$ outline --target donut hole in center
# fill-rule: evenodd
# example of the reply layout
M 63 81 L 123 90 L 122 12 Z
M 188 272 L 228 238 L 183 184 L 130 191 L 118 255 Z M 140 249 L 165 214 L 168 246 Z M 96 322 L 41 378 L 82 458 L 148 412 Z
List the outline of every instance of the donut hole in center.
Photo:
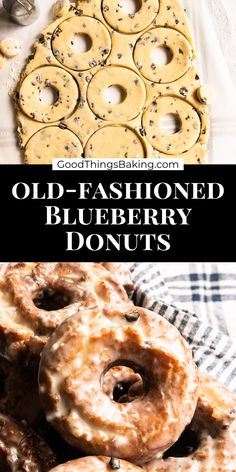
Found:
M 117 105 L 121 103 L 125 100 L 127 96 L 127 92 L 125 88 L 119 85 L 115 84 L 113 85 L 111 85 L 104 90 L 103 95 L 105 102 L 112 105 Z
M 42 105 L 51 106 L 55 105 L 59 98 L 59 94 L 57 89 L 54 87 L 50 85 L 47 86 L 39 91 L 39 101 Z
M 148 389 L 148 385 L 147 376 L 142 368 L 129 362 L 125 362 L 119 363 L 114 363 L 107 368 L 103 374 L 102 379 L 102 384 L 104 392 L 116 403 L 129 403 L 139 398 L 143 398 L 146 393 Z
M 137 382 L 130 380 L 122 380 L 124 381 L 117 382 L 117 383 L 113 389 L 112 396 L 113 394 L 113 400 L 118 403 L 130 403 L 134 398 L 130 395 L 131 387 L 136 387 Z M 140 381 L 142 381 L 141 377 L 140 376 Z
M 123 12 L 128 15 L 135 15 L 141 9 L 142 5 L 142 1 L 140 0 L 120 0 L 119 2 L 120 10 L 121 8 Z
M 189 428 L 186 428 L 176 443 L 169 449 L 164 453 L 163 458 L 164 459 L 166 459 L 170 457 L 187 457 L 191 455 L 199 448 L 200 444 L 200 439 L 198 434 L 194 431 Z
M 76 33 L 72 40 L 71 41 L 71 45 L 75 51 L 76 52 L 80 54 L 82 54 L 88 52 L 92 47 L 92 40 L 90 36 L 88 34 L 84 33 Z
M 167 113 L 169 114 L 166 114 L 161 117 L 159 125 L 161 130 L 163 133 L 171 135 L 171 134 L 175 134 L 180 131 L 181 127 L 181 122 L 180 118 L 178 114 L 171 113 Z
M 154 64 L 158 66 L 163 66 L 167 65 L 172 61 L 173 57 L 172 51 L 171 51 L 169 47 L 163 45 L 153 49 L 151 53 L 151 58 Z
M 71 303 L 71 296 L 69 292 L 61 288 L 48 287 L 37 293 L 37 294 L 33 300 L 33 302 L 37 308 L 47 311 L 51 311 L 63 309 Z

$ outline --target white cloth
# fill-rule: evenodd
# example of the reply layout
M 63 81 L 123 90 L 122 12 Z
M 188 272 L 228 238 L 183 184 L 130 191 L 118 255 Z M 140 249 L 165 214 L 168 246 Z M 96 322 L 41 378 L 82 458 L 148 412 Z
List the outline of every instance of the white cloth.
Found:
M 133 298 L 135 304 L 152 310 L 164 317 L 177 328 L 187 341 L 191 347 L 195 361 L 202 371 L 216 377 L 223 383 L 236 392 L 236 346 L 234 333 L 227 323 L 226 312 L 231 312 L 231 319 L 234 315 L 236 296 L 236 277 L 235 266 L 221 264 L 217 265 L 203 264 L 173 264 L 167 265 L 155 263 L 151 264 L 141 263 L 129 264 L 135 287 Z M 187 311 L 189 308 L 195 311 Z
M 165 301 L 175 304 L 178 308 L 187 310 L 195 313 L 202 320 L 212 325 L 218 325 L 220 330 L 231 337 L 235 342 L 236 324 L 236 263 L 220 263 L 216 264 L 204 263 L 158 263 L 157 265 L 164 284 L 164 286 L 170 297 Z
M 209 148 L 209 163 L 236 163 L 236 37 L 236 5 L 235 0 L 183 0 L 193 29 L 198 59 L 198 66 L 203 81 L 213 85 L 217 99 L 212 107 L 212 126 Z M 20 39 L 24 47 L 23 53 L 18 57 L 8 62 L 5 68 L 0 71 L 0 110 L 1 114 L 0 131 L 0 163 L 18 163 L 22 162 L 15 134 L 15 128 L 14 109 L 8 92 L 14 88 L 20 71 L 29 53 L 36 36 L 52 19 L 51 10 L 55 0 L 45 0 L 40 2 L 41 14 L 37 21 L 29 27 L 21 27 L 9 22 L 3 10 L 0 8 L 0 39 L 7 36 L 12 36 Z

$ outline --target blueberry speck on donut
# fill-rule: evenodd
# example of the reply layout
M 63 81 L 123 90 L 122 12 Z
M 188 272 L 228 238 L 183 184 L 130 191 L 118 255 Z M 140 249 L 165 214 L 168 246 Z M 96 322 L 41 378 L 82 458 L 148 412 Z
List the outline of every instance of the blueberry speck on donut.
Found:
M 109 462 L 109 465 L 112 470 L 116 470 L 120 469 L 120 460 L 115 458 L 111 458 Z

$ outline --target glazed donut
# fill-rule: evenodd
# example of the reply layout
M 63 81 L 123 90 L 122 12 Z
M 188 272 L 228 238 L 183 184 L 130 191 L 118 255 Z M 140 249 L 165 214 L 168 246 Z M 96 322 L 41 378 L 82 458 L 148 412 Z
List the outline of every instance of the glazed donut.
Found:
M 185 431 L 177 443 L 167 452 L 162 460 L 154 460 L 145 466 L 145 472 L 217 472 L 236 472 L 236 397 L 227 389 L 217 381 L 208 376 L 202 376 L 200 384 L 200 394 L 195 414 L 192 423 Z
M 53 333 L 43 351 L 40 364 L 39 377 L 40 394 L 47 419 L 60 433 L 64 439 L 87 454 L 113 456 L 140 464 L 146 462 L 158 453 L 161 455 L 177 440 L 187 424 L 191 422 L 196 406 L 198 394 L 198 373 L 189 347 L 178 331 L 163 318 L 152 312 L 139 307 L 107 307 L 101 308 L 96 307 L 89 310 L 82 309 L 75 315 L 69 318 Z M 132 385 L 125 385 L 126 391 L 121 394 L 128 397 L 119 402 L 119 397 L 111 399 L 111 387 L 108 392 L 106 377 L 110 371 L 113 379 L 118 366 L 131 368 L 135 374 L 133 393 L 129 391 Z M 130 380 L 130 372 L 125 380 Z
M 11 416 L 19 420 L 24 420 L 31 425 L 36 424 L 38 420 L 43 413 L 39 397 L 38 388 L 38 362 L 35 362 L 31 365 L 26 367 L 10 361 L 0 355 L 0 412 Z M 26 402 L 26 401 L 26 397 L 31 400 Z
M 126 263 L 111 263 L 106 262 L 101 264 L 117 279 L 117 281 L 124 287 L 128 294 L 132 293 L 134 286 L 131 276 L 131 274 L 128 268 Z
M 117 470 L 120 472 L 141 472 L 141 468 L 130 463 L 126 461 L 113 458 L 98 456 L 100 457 L 96 457 L 90 456 L 92 457 L 86 457 L 76 460 L 68 462 L 65 464 L 59 465 L 50 472 L 110 472 L 113 470 Z
M 47 472 L 56 465 L 56 460 L 54 455 L 46 443 L 23 423 L 18 423 L 6 416 L 0 414 L 0 470 L 6 472 Z
M 36 354 L 40 353 L 48 337 L 57 326 L 68 317 L 76 313 L 80 306 L 90 307 L 105 303 L 123 303 L 132 305 L 123 286 L 100 264 L 86 263 L 22 263 L 9 266 L 5 273 L 0 289 L 0 347 L 2 354 L 14 358 L 22 351 L 28 350 Z

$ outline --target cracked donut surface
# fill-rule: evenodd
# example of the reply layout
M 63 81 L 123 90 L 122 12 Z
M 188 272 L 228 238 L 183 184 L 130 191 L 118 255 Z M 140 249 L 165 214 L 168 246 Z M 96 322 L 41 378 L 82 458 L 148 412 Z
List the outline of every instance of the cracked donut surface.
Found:
M 7 472 L 49 472 L 56 464 L 56 460 L 54 455 L 45 442 L 23 423 L 18 423 L 9 417 L 0 414 L 0 470 Z
M 68 462 L 68 463 L 60 465 L 52 470 L 51 472 L 110 472 L 113 470 L 119 470 L 119 472 L 141 472 L 142 470 L 141 468 L 134 465 L 126 461 L 114 458 L 104 457 L 100 456 L 96 457 L 91 456 Z
M 235 472 L 236 466 L 236 397 L 225 387 L 211 377 L 204 375 L 200 377 L 200 387 L 198 403 L 193 419 L 190 425 L 186 430 L 175 446 L 166 453 L 168 458 L 162 460 L 158 459 L 152 461 L 144 467 L 145 472 L 231 472 Z
M 100 454 L 123 458 L 135 463 L 142 463 L 150 459 L 156 454 L 161 454 L 174 443 L 191 420 L 196 406 L 198 390 L 198 375 L 189 347 L 176 329 L 161 317 L 145 309 L 136 307 L 124 307 L 117 310 L 114 306 L 102 309 L 80 310 L 77 314 L 67 320 L 54 332 L 43 351 L 40 366 L 39 381 L 41 398 L 48 420 L 70 444 L 88 454 Z M 120 402 L 111 398 L 111 391 L 107 391 L 107 376 L 116 366 L 123 366 L 132 370 L 139 378 L 132 379 L 133 393 L 129 391 L 125 401 Z M 137 379 L 143 383 L 137 390 Z
M 209 115 L 208 102 L 202 95 L 202 87 L 195 63 L 195 52 L 188 22 L 181 0 L 138 0 L 133 7 L 121 1 L 92 0 L 88 2 L 79 0 L 73 5 L 68 1 L 59 3 L 56 13 L 59 17 L 40 34 L 34 46 L 34 52 L 22 74 L 15 95 L 19 138 L 26 162 L 32 164 L 50 164 L 53 157 L 117 158 L 182 157 L 186 163 L 200 164 L 206 160 L 209 131 Z M 169 132 L 168 126 L 164 126 L 161 133 L 155 132 L 154 119 L 150 110 L 151 104 L 162 97 L 163 99 L 159 112 L 160 119 L 171 113 L 178 115 L 182 125 L 180 130 Z M 44 89 L 54 90 L 54 103 L 45 103 Z M 184 117 L 189 115 L 191 122 L 185 123 Z M 176 102 L 177 110 L 171 106 L 171 102 Z M 48 142 L 42 142 L 46 132 Z
M 1 281 L 0 292 L 0 341 L 1 353 L 13 361 L 21 356 L 38 356 L 42 349 L 48 337 L 56 327 L 68 317 L 76 313 L 80 307 L 92 307 L 100 304 L 119 303 L 132 304 L 124 288 L 108 270 L 100 264 L 88 263 L 20 263 L 7 266 Z

